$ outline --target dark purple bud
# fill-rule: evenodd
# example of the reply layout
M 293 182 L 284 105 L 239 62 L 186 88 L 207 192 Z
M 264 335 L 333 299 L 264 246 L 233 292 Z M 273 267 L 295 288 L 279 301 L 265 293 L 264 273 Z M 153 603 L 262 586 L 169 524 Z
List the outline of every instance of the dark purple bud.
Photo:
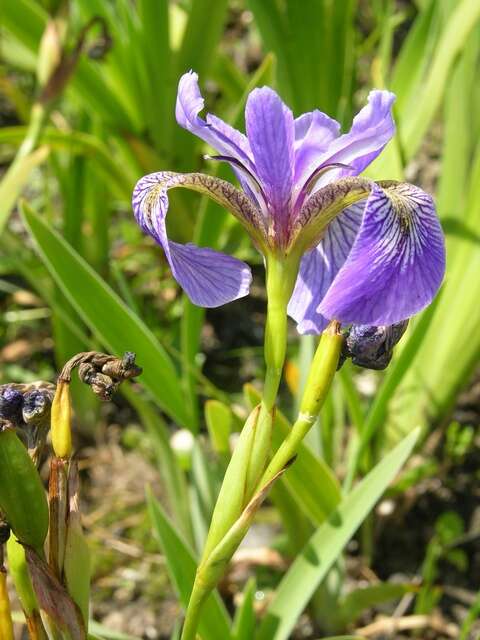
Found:
M 34 425 L 46 422 L 50 415 L 51 404 L 53 398 L 51 393 L 45 389 L 33 389 L 33 390 L 26 392 L 23 397 L 22 417 L 24 422 L 30 425 Z
M 362 325 L 353 325 L 350 330 L 346 338 L 342 355 L 345 357 L 350 357 L 355 365 L 370 369 L 379 370 L 384 369 L 388 366 L 393 354 L 393 348 L 398 342 L 404 333 L 408 324 L 408 320 L 392 325 L 384 326 Z
M 15 422 L 19 419 L 23 400 L 23 396 L 21 392 L 9 385 L 6 385 L 0 388 L 0 419 L 9 420 L 7 421 Z

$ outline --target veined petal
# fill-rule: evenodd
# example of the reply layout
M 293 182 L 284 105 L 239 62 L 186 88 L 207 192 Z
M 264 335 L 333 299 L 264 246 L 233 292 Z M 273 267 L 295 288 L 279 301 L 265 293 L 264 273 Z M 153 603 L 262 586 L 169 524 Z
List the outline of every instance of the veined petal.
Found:
M 288 221 L 289 206 L 293 188 L 294 156 L 294 122 L 292 113 L 275 92 L 268 87 L 252 90 L 248 98 L 245 115 L 248 139 L 253 155 L 256 173 L 261 182 L 277 222 L 284 222 Z
M 368 97 L 368 103 L 355 117 L 350 132 L 337 139 L 330 148 L 328 152 L 334 154 L 328 161 L 341 162 L 353 166 L 358 173 L 362 172 L 379 154 L 387 143 L 393 136 L 395 132 L 395 126 L 391 111 L 396 96 L 392 93 L 387 91 L 373 90 Z
M 294 291 L 288 306 L 288 313 L 297 323 L 297 330 L 302 334 L 320 334 L 325 328 L 329 321 L 319 313 L 318 308 L 325 295 L 350 252 L 360 227 L 365 203 L 363 202 L 352 205 L 339 214 L 328 226 L 323 237 L 318 246 L 303 256 Z
M 263 217 L 246 195 L 230 183 L 219 178 L 200 173 L 191 173 L 185 174 L 165 171 L 152 173 L 145 176 L 138 181 L 133 192 L 133 206 L 135 215 L 139 224 L 149 233 L 154 234 L 149 227 L 151 223 L 151 217 L 149 208 L 156 199 L 162 200 L 166 212 L 168 205 L 167 191 L 172 188 L 184 188 L 202 193 L 208 196 L 235 216 L 245 228 L 255 241 L 261 244 L 266 238 L 267 230 Z
M 349 165 L 350 169 L 339 170 L 320 178 L 314 190 L 321 188 L 334 179 L 336 180 L 345 175 L 358 175 L 378 156 L 395 133 L 395 126 L 391 111 L 396 95 L 387 91 L 375 90 L 370 92 L 367 105 L 355 116 L 352 126 L 349 132 L 335 139 L 324 153 L 317 156 L 318 167 L 326 164 L 339 163 Z
M 441 284 L 445 269 L 445 254 L 444 239 L 432 198 L 418 187 L 404 183 L 386 183 L 373 184 L 365 208 L 361 226 L 349 256 L 339 272 L 318 308 L 319 312 L 329 319 L 334 318 L 345 323 L 384 325 L 394 324 L 412 316 L 430 303 Z
M 319 165 L 319 160 L 329 147 L 332 142 L 339 136 L 340 130 L 340 124 L 336 121 L 320 111 L 316 110 L 305 114 L 295 119 L 295 185 L 301 188 L 303 184 Z
M 169 241 L 168 245 L 169 251 L 165 251 L 173 275 L 185 291 L 193 303 L 202 307 L 217 307 L 244 296 L 248 295 L 252 278 L 251 271 L 247 264 L 237 259 L 220 252 L 190 244 L 184 245 Z
M 222 154 L 234 157 L 251 169 L 252 165 L 250 147 L 246 136 L 212 114 L 207 114 L 205 121 L 198 115 L 204 108 L 204 101 L 198 85 L 198 75 L 191 71 L 182 76 L 179 82 L 176 105 L 176 118 L 179 125 L 198 136 Z
M 259 215 L 244 194 L 225 181 L 201 174 L 177 174 L 170 172 L 160 172 L 145 176 L 139 181 L 134 189 L 132 203 L 135 216 L 140 226 L 162 246 L 170 266 L 173 275 L 194 303 L 206 307 L 215 307 L 248 294 L 251 278 L 250 268 L 241 261 L 208 248 L 201 248 L 191 244 L 183 245 L 170 241 L 167 236 L 165 220 L 168 209 L 168 189 L 175 187 L 189 188 L 206 194 L 236 215 L 247 228 L 259 236 L 259 232 L 253 225 L 254 218 Z
M 246 136 L 213 114 L 207 114 L 204 121 L 198 114 L 204 109 L 204 101 L 198 85 L 198 75 L 191 71 L 182 76 L 179 82 L 176 105 L 176 117 L 178 124 L 206 142 L 223 156 L 230 165 L 244 190 L 261 205 L 261 200 L 257 199 L 256 179 L 252 179 L 247 175 L 255 172 L 250 146 Z M 238 165 L 245 167 L 245 171 L 239 170 Z M 230 156 L 235 162 L 229 161 Z
M 361 177 L 348 177 L 330 183 L 310 196 L 300 210 L 293 221 L 289 240 L 290 248 L 296 246 L 303 253 L 318 244 L 324 235 L 328 226 L 343 210 L 359 201 L 367 198 L 371 190 L 373 182 Z

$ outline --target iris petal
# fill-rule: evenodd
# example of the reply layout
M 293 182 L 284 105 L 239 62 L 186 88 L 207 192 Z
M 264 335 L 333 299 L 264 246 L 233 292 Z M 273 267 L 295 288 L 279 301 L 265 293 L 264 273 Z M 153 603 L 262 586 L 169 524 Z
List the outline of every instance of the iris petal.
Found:
M 349 165 L 349 169 L 340 169 L 320 177 L 314 189 L 316 191 L 332 181 L 347 175 L 359 175 L 382 151 L 395 132 L 395 126 L 391 111 L 395 98 L 394 94 L 387 91 L 373 90 L 368 97 L 368 103 L 355 117 L 349 132 L 334 139 L 326 151 L 312 158 L 311 162 L 315 162 L 319 167 L 325 164 L 339 163 Z
M 361 223 L 365 202 L 355 204 L 347 208 L 331 222 L 318 246 L 304 255 L 301 261 L 299 275 L 297 279 L 294 291 L 288 306 L 288 313 L 297 323 L 297 330 L 302 334 L 317 334 L 321 333 L 329 321 L 319 313 L 318 308 L 335 277 L 347 258 L 353 245 Z
M 250 147 L 246 136 L 212 114 L 207 114 L 205 122 L 198 114 L 204 109 L 204 100 L 200 92 L 198 84 L 198 75 L 190 71 L 182 76 L 179 83 L 176 106 L 176 118 L 179 125 L 201 138 L 220 153 L 234 157 L 251 168 L 252 164 Z
M 443 279 L 445 268 L 445 255 L 444 238 L 432 198 L 417 187 L 404 183 L 374 183 L 366 204 L 361 226 L 349 256 L 339 272 L 318 308 L 319 313 L 346 323 L 382 325 L 394 324 L 415 314 L 431 302 Z
M 331 182 L 316 192 L 308 198 L 295 217 L 290 230 L 290 247 L 296 246 L 304 251 L 316 246 L 323 237 L 329 224 L 348 207 L 368 197 L 372 187 L 372 181 L 361 177 L 350 177 Z M 328 177 L 337 170 L 333 167 L 327 173 Z
M 189 188 L 207 194 L 217 202 L 231 211 L 249 228 L 251 217 L 259 214 L 252 208 L 251 204 L 244 194 L 225 181 L 201 174 L 177 174 L 169 172 L 160 172 L 145 176 L 138 182 L 134 190 L 132 202 L 134 213 L 138 223 L 148 233 L 162 246 L 170 266 L 173 275 L 185 291 L 194 304 L 205 307 L 216 307 L 248 294 L 251 278 L 250 268 L 241 261 L 208 248 L 198 247 L 192 244 L 182 245 L 168 239 L 165 220 L 168 209 L 168 189 L 175 187 Z
M 204 141 L 223 155 L 227 157 L 233 157 L 237 162 L 244 166 L 248 172 L 255 173 L 250 146 L 246 136 L 223 121 L 219 118 L 212 114 L 207 114 L 205 121 L 198 115 L 204 108 L 204 101 L 198 85 L 198 75 L 191 71 L 182 76 L 179 82 L 176 105 L 176 117 L 178 124 Z M 240 171 L 235 163 L 230 163 L 235 175 L 245 191 L 255 199 L 255 182 L 248 177 L 244 172 Z
M 282 224 L 288 220 L 289 207 L 293 186 L 294 154 L 294 122 L 292 113 L 273 90 L 267 87 L 252 90 L 249 96 L 245 112 L 247 135 L 253 155 L 257 177 L 259 177 L 275 217 L 274 222 Z
M 308 177 L 313 173 L 318 166 L 318 158 L 325 153 L 332 142 L 339 136 L 340 130 L 340 124 L 336 121 L 318 110 L 304 114 L 295 120 L 295 183 L 300 188 Z
M 174 277 L 185 291 L 192 302 L 200 307 L 217 307 L 244 296 L 248 295 L 252 278 L 250 268 L 244 262 L 222 253 L 208 248 L 198 247 L 192 244 L 182 245 L 169 240 L 169 252 L 165 251 Z
M 358 174 L 364 170 L 381 152 L 387 143 L 393 136 L 395 132 L 395 127 L 391 111 L 396 95 L 387 91 L 376 90 L 369 93 L 367 105 L 355 116 L 352 126 L 349 132 L 337 138 L 328 150 L 328 162 L 340 162 L 353 166 Z

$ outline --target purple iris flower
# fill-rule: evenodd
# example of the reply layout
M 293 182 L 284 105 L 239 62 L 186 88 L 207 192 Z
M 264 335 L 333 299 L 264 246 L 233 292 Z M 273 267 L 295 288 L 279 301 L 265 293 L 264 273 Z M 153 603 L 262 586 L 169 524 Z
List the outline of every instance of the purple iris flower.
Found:
M 299 333 L 320 333 L 331 319 L 353 324 L 390 325 L 408 318 L 430 303 L 442 281 L 445 267 L 444 239 L 432 198 L 416 186 L 391 181 L 377 182 L 358 176 L 382 151 L 395 132 L 391 110 L 395 97 L 388 91 L 372 91 L 365 106 L 354 119 L 350 132 L 341 135 L 339 123 L 316 109 L 297 118 L 272 89 L 265 87 L 253 90 L 248 97 L 245 114 L 246 136 L 210 113 L 200 118 L 205 103 L 199 91 L 197 74 L 190 72 L 180 78 L 176 107 L 176 117 L 179 124 L 202 139 L 219 153 L 209 159 L 229 162 L 241 186 L 241 190 L 221 179 L 200 173 L 182 174 L 164 171 L 147 175 L 138 182 L 133 193 L 133 208 L 138 224 L 162 246 L 174 276 L 195 305 L 213 308 L 246 295 L 251 282 L 250 268 L 244 262 L 208 248 L 180 244 L 168 239 L 165 221 L 168 208 L 168 189 L 175 187 L 188 188 L 205 194 L 227 209 L 240 221 L 268 262 L 269 255 L 281 260 L 296 255 L 300 264 L 298 276 L 288 307 L 288 314 L 297 322 Z

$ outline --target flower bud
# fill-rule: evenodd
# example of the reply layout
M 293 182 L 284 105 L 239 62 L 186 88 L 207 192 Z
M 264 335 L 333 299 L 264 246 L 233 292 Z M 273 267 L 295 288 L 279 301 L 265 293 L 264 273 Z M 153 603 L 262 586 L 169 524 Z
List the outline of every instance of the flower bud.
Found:
M 399 323 L 385 326 L 363 325 L 353 325 L 347 335 L 342 353 L 343 357 L 350 357 L 355 365 L 365 368 L 379 370 L 384 369 L 388 366 L 393 354 L 393 348 L 399 341 L 403 335 L 408 325 L 408 319 Z
M 101 400 L 108 401 L 123 381 L 137 376 L 142 373 L 142 368 L 135 364 L 135 354 L 131 352 L 126 352 L 122 359 L 110 355 L 97 352 L 87 352 L 78 354 L 67 363 L 62 371 L 61 377 L 65 380 L 70 379 L 71 372 L 73 368 L 78 367 L 78 374 L 81 381 L 90 386 L 92 390 Z
M 23 397 L 22 416 L 24 422 L 28 425 L 39 426 L 43 426 L 48 422 L 50 415 L 53 396 L 48 390 L 39 388 L 26 392 Z
M 124 380 L 139 376 L 142 372 L 142 368 L 135 363 L 136 354 L 132 352 L 127 352 L 126 351 L 122 359 L 116 358 L 111 358 L 102 365 L 102 373 L 106 374 L 113 378 L 113 379 Z
M 45 87 L 55 72 L 59 67 L 62 55 L 62 46 L 61 37 L 58 24 L 54 19 L 50 19 L 47 23 L 40 42 L 40 46 L 38 54 L 37 73 L 37 77 L 38 83 L 41 88 Z
M 23 399 L 22 393 L 10 385 L 5 385 L 0 388 L 0 419 L 6 420 L 14 424 L 18 422 L 20 416 Z
M 81 381 L 90 386 L 94 394 L 98 396 L 101 400 L 106 401 L 110 400 L 113 394 L 118 387 L 118 383 L 114 382 L 111 377 L 100 372 L 89 362 L 84 362 L 79 365 L 78 370 L 78 374 Z
M 51 436 L 53 449 L 56 456 L 60 458 L 69 458 L 72 453 L 71 416 L 72 412 L 69 387 L 69 383 L 61 380 L 58 383 L 51 409 Z

